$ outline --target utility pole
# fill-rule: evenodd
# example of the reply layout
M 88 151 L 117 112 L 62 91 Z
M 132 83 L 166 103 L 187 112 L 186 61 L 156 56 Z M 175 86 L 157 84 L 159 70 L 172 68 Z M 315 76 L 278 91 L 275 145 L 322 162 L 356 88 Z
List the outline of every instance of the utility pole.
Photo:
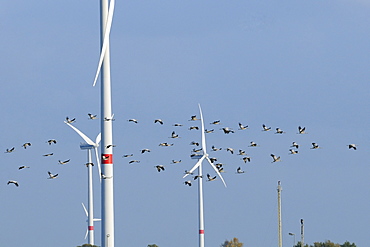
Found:
M 282 188 L 279 180 L 277 189 L 278 195 L 278 247 L 282 247 L 282 227 L 281 210 L 281 194 Z
M 301 247 L 304 247 L 304 222 L 302 218 L 301 221 Z

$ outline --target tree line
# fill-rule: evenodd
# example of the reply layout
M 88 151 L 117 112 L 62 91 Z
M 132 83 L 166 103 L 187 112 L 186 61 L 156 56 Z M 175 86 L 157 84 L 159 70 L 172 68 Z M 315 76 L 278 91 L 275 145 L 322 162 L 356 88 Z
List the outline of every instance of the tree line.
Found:
M 302 246 L 301 242 L 299 242 L 292 247 L 357 247 L 355 243 L 351 243 L 347 241 L 342 244 L 334 243 L 329 240 L 328 240 L 324 242 L 314 242 L 313 245 L 304 244 L 306 245 Z M 219 246 L 221 247 L 244 247 L 244 244 L 240 242 L 239 242 L 238 238 L 234 238 L 230 240 L 224 240 L 226 241 Z M 99 246 L 87 244 L 83 244 L 82 246 L 76 246 L 79 247 L 99 247 Z M 159 247 L 158 245 L 154 244 L 150 244 L 146 246 L 149 247 Z

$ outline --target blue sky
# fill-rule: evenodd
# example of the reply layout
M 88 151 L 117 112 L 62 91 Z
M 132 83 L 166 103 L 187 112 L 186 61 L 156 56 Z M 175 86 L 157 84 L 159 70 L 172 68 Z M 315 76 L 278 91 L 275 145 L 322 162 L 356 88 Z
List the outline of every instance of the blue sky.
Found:
M 195 162 L 189 158 L 192 148 L 190 141 L 200 141 L 200 132 L 187 129 L 200 123 L 188 121 L 192 115 L 199 115 L 198 102 L 202 107 L 206 129 L 215 128 L 215 132 L 206 135 L 208 146 L 246 150 L 253 160 L 245 165 L 239 156 L 230 154 L 223 150 L 209 153 L 225 165 L 224 179 L 229 187 L 224 188 L 220 179 L 204 183 L 205 209 L 205 240 L 207 246 L 219 246 L 224 240 L 236 237 L 247 246 L 272 246 L 277 244 L 277 180 L 282 182 L 283 246 L 290 246 L 294 243 L 289 231 L 299 235 L 300 219 L 305 219 L 305 242 L 311 244 L 316 241 L 354 242 L 359 246 L 366 246 L 370 203 L 368 151 L 370 147 L 367 130 L 370 123 L 368 106 L 370 37 L 368 31 L 370 3 L 366 1 L 216 1 L 117 1 L 111 36 L 111 64 L 114 123 L 116 246 L 144 246 L 155 243 L 161 247 L 197 246 L 197 186 L 184 186 L 183 171 L 191 168 Z M 15 153 L 1 153 L 0 184 L 1 205 L 0 222 L 1 241 L 16 246 L 75 246 L 85 243 L 86 219 L 80 202 L 87 203 L 87 188 L 86 153 L 79 149 L 80 138 L 63 123 L 66 116 L 78 119 L 74 125 L 93 139 L 99 132 L 99 120 L 88 120 L 87 112 L 100 115 L 100 89 L 91 87 L 99 57 L 99 2 L 66 0 L 62 2 L 38 1 L 19 1 L 3 2 L 0 11 L 0 26 L 3 34 L 0 43 L 2 57 L 1 68 L 2 141 L 0 150 L 15 147 Z M 100 217 L 100 196 L 98 175 L 95 169 L 95 216 Z M 131 166 L 122 155 L 130 153 L 142 162 Z M 301 145 L 297 155 L 289 155 L 289 147 L 294 140 Z M 233 128 L 236 133 L 224 135 L 219 127 Z M 100 224 L 96 223 L 96 243 L 100 246 Z M 307 134 L 297 135 L 297 126 L 306 126 Z M 176 140 L 168 139 L 174 129 L 182 137 Z M 281 156 L 282 162 L 272 163 L 271 153 Z M 47 170 L 60 175 L 57 179 L 48 180 Z M 249 126 L 249 130 L 237 131 L 239 122 Z M 154 167 L 159 163 L 167 169 L 159 174 Z M 349 150 L 346 144 L 358 143 L 358 150 Z M 21 186 L 6 185 L 9 179 L 17 180 Z M 323 148 L 311 151 L 311 142 L 317 143 Z M 272 127 L 272 131 L 262 132 L 262 123 Z M 33 145 L 26 151 L 20 147 L 26 141 Z M 172 147 L 158 147 L 161 142 L 175 143 Z M 285 131 L 283 135 L 273 134 L 277 126 Z M 50 146 L 45 141 L 57 138 L 58 144 Z M 156 118 L 164 119 L 164 126 L 153 123 Z M 209 125 L 213 120 L 221 120 L 220 127 Z M 261 145 L 253 149 L 248 146 L 251 140 Z M 69 164 L 59 165 L 58 160 L 72 159 Z M 141 148 L 150 148 L 152 152 L 140 155 Z M 214 174 L 209 166 L 204 163 L 204 172 Z M 234 174 L 239 165 L 246 174 Z M 170 164 L 172 159 L 182 159 L 180 164 Z M 139 124 L 127 122 L 131 118 L 139 119 Z M 18 171 L 20 165 L 27 165 L 31 168 Z M 173 127 L 173 123 L 183 123 L 183 127 Z M 51 157 L 41 156 L 50 152 L 55 154 Z

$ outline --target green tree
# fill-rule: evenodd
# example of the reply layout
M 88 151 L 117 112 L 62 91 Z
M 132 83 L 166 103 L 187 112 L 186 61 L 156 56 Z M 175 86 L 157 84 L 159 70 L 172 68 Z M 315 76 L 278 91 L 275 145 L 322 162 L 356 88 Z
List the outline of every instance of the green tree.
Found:
M 353 242 L 351 245 L 351 243 L 347 241 L 343 244 L 339 246 L 344 247 L 357 247 Z
M 314 243 L 313 247 L 340 247 L 340 245 L 338 244 L 336 244 L 328 240 L 324 242 L 314 242 Z
M 305 246 L 303 247 L 356 247 L 356 245 L 347 241 L 343 244 L 342 245 L 340 244 L 334 243 L 328 240 L 324 242 L 314 242 L 314 244 L 312 245 L 305 244 Z M 301 243 L 299 242 L 293 247 L 301 247 Z
M 293 247 L 301 247 L 301 242 L 300 241 Z M 307 245 L 309 244 L 305 244 L 304 247 L 311 247 Z
M 150 244 L 152 245 L 148 245 L 147 247 L 158 247 L 158 245 L 154 244 Z
M 235 237 L 230 241 L 226 240 L 221 246 L 222 247 L 243 247 L 243 243 L 240 243 L 238 239 L 239 238 L 235 238 Z

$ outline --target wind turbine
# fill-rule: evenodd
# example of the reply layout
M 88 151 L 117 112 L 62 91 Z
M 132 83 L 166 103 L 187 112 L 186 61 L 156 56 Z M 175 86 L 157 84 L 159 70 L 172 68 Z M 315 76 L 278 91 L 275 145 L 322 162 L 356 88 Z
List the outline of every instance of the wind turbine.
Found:
M 87 219 L 88 225 L 88 229 L 86 230 L 85 239 L 86 239 L 88 235 L 89 237 L 89 243 L 90 245 L 94 245 L 94 237 L 93 233 L 94 231 L 94 227 L 90 222 L 89 212 L 88 211 L 83 203 L 82 204 L 83 208 L 87 217 L 89 218 Z M 93 222 L 97 221 L 101 221 L 101 219 L 96 218 L 92 218 Z
M 205 158 L 221 179 L 226 188 L 226 184 L 222 176 L 210 159 L 208 153 L 207 154 L 205 135 L 204 124 L 202 112 L 200 104 L 198 104 L 200 113 L 201 127 L 201 135 L 202 149 L 203 155 L 196 155 L 191 158 L 198 159 L 197 163 L 192 167 L 190 171 L 186 173 L 183 177 L 184 178 L 190 174 L 192 174 L 198 167 L 198 180 L 199 212 L 199 247 L 204 247 L 204 230 L 203 197 L 203 182 L 202 163 Z
M 112 131 L 112 123 L 113 117 L 112 110 L 111 87 L 110 64 L 110 52 L 109 37 L 112 24 L 115 2 L 115 0 L 100 0 L 100 12 L 101 50 L 99 62 L 94 81 L 93 86 L 95 85 L 100 73 L 101 75 L 101 129 L 102 137 L 101 154 L 102 166 L 101 177 L 104 178 L 101 183 L 101 213 L 102 220 L 101 243 L 101 247 L 114 247 L 114 204 L 113 181 L 113 148 L 107 148 L 107 146 L 113 144 Z
M 97 219 L 94 219 L 93 208 L 93 192 L 92 171 L 92 167 L 91 150 L 94 149 L 98 167 L 99 173 L 99 177 L 101 177 L 100 174 L 100 165 L 98 152 L 97 148 L 98 148 L 101 137 L 101 134 L 99 133 L 96 138 L 96 141 L 94 142 L 83 133 L 75 127 L 69 123 L 65 121 L 65 123 L 73 129 L 86 143 L 81 144 L 80 147 L 81 150 L 87 150 L 88 158 L 87 156 L 87 161 L 86 165 L 88 169 L 88 209 L 87 211 L 84 205 L 83 206 L 85 211 L 88 218 L 88 227 L 85 238 L 86 239 L 88 233 L 89 237 L 88 243 L 92 245 L 94 245 L 94 221 L 97 221 Z

